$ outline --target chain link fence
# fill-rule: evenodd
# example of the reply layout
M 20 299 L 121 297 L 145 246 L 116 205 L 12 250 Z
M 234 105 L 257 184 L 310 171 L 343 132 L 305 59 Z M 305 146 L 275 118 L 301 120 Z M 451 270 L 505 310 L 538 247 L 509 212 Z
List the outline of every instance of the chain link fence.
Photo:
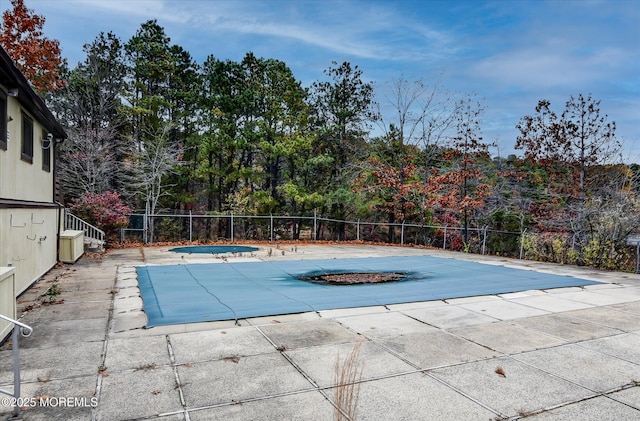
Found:
M 147 243 L 193 241 L 203 242 L 212 241 L 288 241 L 292 240 L 311 241 L 358 241 L 407 245 L 411 244 L 481 254 L 489 254 L 516 257 L 522 257 L 521 242 L 522 233 L 518 232 L 491 230 L 487 228 L 468 228 L 424 225 L 404 223 L 391 223 L 364 221 L 354 221 L 326 218 L 316 214 L 312 216 L 254 215 L 238 215 L 230 214 L 218 215 L 196 214 L 190 212 L 182 214 L 159 214 L 153 215 L 142 213 L 129 215 L 130 225 L 121 231 L 121 242 L 129 241 Z
M 167 242 L 254 241 L 354 241 L 406 245 L 417 245 L 478 254 L 487 254 L 569 264 L 575 264 L 640 273 L 640 237 L 619 246 L 616 253 L 595 254 L 593 249 L 577 248 L 574 233 L 534 233 L 493 230 L 486 227 L 465 229 L 461 227 L 424 225 L 416 224 L 342 220 L 323 217 L 314 212 L 313 216 L 266 215 L 259 216 L 227 214 L 217 215 L 188 213 L 154 215 L 139 213 L 129 215 L 129 226 L 121 230 L 120 237 L 121 242 L 141 242 L 147 244 Z

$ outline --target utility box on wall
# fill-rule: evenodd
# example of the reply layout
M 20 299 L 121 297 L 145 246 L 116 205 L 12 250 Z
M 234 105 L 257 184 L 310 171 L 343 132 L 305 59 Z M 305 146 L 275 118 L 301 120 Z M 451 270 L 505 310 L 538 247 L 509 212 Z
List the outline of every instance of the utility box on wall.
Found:
M 0 267 L 0 314 L 15 319 L 16 315 L 15 281 L 15 268 L 11 267 Z M 12 331 L 13 325 L 5 321 L 0 319 L 0 341 Z
M 84 232 L 79 230 L 65 230 L 60 236 L 60 261 L 66 263 L 74 263 L 84 254 Z

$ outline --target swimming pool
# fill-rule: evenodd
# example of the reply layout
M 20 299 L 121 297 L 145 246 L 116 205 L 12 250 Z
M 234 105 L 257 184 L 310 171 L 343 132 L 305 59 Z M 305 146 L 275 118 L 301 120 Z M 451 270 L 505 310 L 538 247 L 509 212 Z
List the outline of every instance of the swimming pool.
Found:
M 138 281 L 148 321 L 146 327 L 175 324 L 222 320 L 230 320 L 342 308 L 395 304 L 507 293 L 528 290 L 539 290 L 563 287 L 592 285 L 598 282 L 572 277 L 431 256 L 413 256 L 409 257 L 384 257 L 289 261 L 236 262 L 147 266 L 137 266 Z M 330 285 L 303 281 L 298 278 L 310 273 L 335 272 L 408 271 L 412 276 L 405 281 L 378 284 Z

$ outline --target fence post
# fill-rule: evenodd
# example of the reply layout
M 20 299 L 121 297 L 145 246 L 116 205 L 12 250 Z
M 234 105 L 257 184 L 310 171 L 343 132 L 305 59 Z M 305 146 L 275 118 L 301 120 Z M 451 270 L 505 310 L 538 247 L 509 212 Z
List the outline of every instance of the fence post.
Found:
M 484 236 L 483 234 L 482 254 L 484 255 L 485 254 L 486 244 L 487 230 L 488 226 L 485 226 L 483 232 Z
M 361 240 L 360 239 L 360 221 L 358 218 L 357 225 L 357 241 Z
M 270 242 L 273 242 L 273 216 L 274 215 L 270 214 Z
M 193 211 L 189 210 L 189 241 L 192 242 L 192 212 Z
M 143 219 L 143 240 L 144 244 L 148 244 L 148 207 L 145 208 L 145 213 Z
M 447 232 L 447 226 L 444 227 L 443 245 L 443 249 L 446 250 L 446 246 Z
M 317 239 L 317 209 L 314 209 L 313 230 L 313 240 L 316 241 Z
M 401 227 L 401 245 L 404 245 L 404 226 L 405 222 L 403 219 Z
M 232 211 L 230 214 L 230 220 L 231 228 L 230 226 L 231 241 L 233 244 L 234 238 L 234 217 Z
M 520 259 L 523 259 L 523 255 L 524 239 L 525 234 L 527 229 L 525 228 L 522 232 L 521 236 L 520 247 Z
M 640 273 L 640 242 L 639 240 L 636 244 L 636 274 L 639 273 Z

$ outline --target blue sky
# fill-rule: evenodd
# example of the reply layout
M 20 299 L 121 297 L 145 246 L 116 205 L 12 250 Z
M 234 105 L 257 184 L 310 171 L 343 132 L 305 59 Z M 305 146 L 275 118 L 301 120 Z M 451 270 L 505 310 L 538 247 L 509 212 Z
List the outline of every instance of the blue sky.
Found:
M 475 96 L 484 106 L 482 130 L 485 141 L 499 143 L 502 156 L 512 153 L 518 131 L 514 128 L 522 116 L 533 114 L 539 99 L 550 99 L 552 109 L 559 114 L 571 95 L 588 94 L 601 101 L 601 113 L 617 123 L 617 136 L 624 144 L 624 161 L 640 162 L 640 0 L 533 0 L 461 1 L 428 0 L 418 1 L 258 0 L 234 1 L 212 0 L 25 0 L 27 7 L 46 17 L 45 35 L 60 41 L 64 56 L 72 67 L 83 58 L 82 45 L 94 40 L 98 33 L 111 31 L 126 42 L 146 20 L 156 19 L 174 43 L 189 51 L 199 64 L 209 55 L 239 61 L 249 50 L 260 57 L 280 59 L 287 64 L 305 87 L 324 77 L 323 72 L 334 62 L 348 61 L 360 67 L 366 80 L 373 82 L 380 93 L 401 75 L 408 80 L 419 79 L 461 97 Z M 0 11 L 10 7 L 10 0 L 0 0 Z

